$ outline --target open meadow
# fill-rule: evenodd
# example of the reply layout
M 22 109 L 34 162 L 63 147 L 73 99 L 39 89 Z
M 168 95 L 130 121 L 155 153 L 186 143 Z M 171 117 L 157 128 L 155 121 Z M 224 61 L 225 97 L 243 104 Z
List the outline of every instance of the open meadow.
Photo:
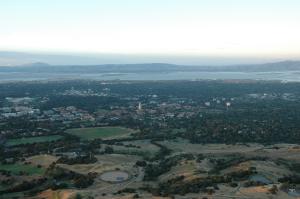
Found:
M 6 142 L 6 145 L 9 146 L 15 146 L 25 144 L 31 144 L 36 143 L 47 142 L 56 141 L 63 138 L 63 136 L 57 135 L 53 135 L 49 136 L 40 136 L 24 138 L 10 139 Z
M 84 140 L 104 139 L 110 139 L 126 137 L 130 136 L 131 133 L 134 133 L 134 130 L 126 128 L 120 127 L 96 127 L 92 128 L 80 128 L 70 129 L 65 132 L 68 133 L 72 135 L 74 135 Z

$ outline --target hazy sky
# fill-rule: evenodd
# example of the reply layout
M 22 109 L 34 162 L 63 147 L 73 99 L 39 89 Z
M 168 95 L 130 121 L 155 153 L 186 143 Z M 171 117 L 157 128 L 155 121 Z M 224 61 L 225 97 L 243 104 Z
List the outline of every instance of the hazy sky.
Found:
M 300 0 L 294 0 L 0 0 L 0 50 L 29 51 L 59 52 L 109 53 L 142 54 L 165 54 L 215 56 L 244 56 L 277 57 L 297 57 L 300 53 Z

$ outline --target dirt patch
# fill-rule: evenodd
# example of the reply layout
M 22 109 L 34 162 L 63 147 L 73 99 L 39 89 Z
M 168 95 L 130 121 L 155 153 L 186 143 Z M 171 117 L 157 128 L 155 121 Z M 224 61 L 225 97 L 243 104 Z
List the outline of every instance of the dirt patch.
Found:
M 70 199 L 73 194 L 76 193 L 70 190 L 63 190 L 55 191 L 48 189 L 50 190 L 47 190 L 41 193 L 37 196 L 36 195 L 35 199 Z
M 40 155 L 32 156 L 26 159 L 27 162 L 31 162 L 34 165 L 40 165 L 46 168 L 50 166 L 49 165 L 58 160 L 58 157 L 50 155 L 44 154 L 42 155 Z

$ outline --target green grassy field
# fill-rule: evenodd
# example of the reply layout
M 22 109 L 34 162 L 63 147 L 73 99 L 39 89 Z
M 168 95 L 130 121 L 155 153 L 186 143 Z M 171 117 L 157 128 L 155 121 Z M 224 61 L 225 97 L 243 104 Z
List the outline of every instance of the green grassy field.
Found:
M 26 165 L 15 163 L 17 164 L 0 164 L 0 170 L 10 171 L 14 174 L 18 174 L 21 171 L 28 173 L 30 175 L 35 175 L 33 174 L 42 175 L 45 171 L 45 169 L 43 168 L 37 168 L 36 166 L 30 165 Z
M 94 128 L 84 128 L 70 129 L 65 132 L 79 137 L 82 139 L 87 140 L 100 139 L 98 138 L 105 139 L 109 139 L 121 137 L 129 135 L 129 134 L 134 132 L 134 130 L 121 127 L 98 127 Z
M 24 138 L 12 139 L 8 139 L 8 141 L 6 143 L 7 146 L 14 146 L 24 144 L 29 144 L 33 143 L 46 142 L 55 141 L 60 139 L 64 137 L 63 136 L 57 135 L 53 135 L 51 136 L 42 136 L 32 137 Z

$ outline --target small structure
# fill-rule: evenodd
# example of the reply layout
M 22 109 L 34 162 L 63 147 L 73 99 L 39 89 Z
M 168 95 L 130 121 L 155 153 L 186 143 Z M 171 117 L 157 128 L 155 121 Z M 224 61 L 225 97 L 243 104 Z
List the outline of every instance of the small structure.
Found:
M 210 102 L 205 102 L 205 106 L 209 107 L 211 104 Z

